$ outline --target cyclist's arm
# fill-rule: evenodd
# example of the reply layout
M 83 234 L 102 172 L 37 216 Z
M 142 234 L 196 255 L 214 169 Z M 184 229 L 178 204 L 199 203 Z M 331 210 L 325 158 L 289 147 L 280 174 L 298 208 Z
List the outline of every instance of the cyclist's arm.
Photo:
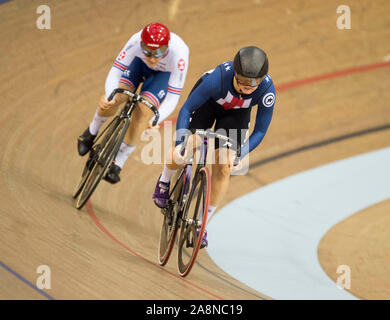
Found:
M 192 113 L 203 105 L 211 96 L 206 94 L 207 90 L 201 90 L 203 89 L 198 87 L 195 91 L 191 93 L 191 94 L 187 100 L 184 104 L 179 113 L 176 126 L 176 145 L 180 144 L 184 135 L 189 127 L 190 118 Z
M 185 81 L 188 69 L 189 59 L 189 52 L 188 47 L 183 47 L 180 53 L 175 57 L 174 62 L 174 69 L 171 73 L 168 84 L 168 88 L 166 97 L 161 104 L 159 108 L 160 117 L 158 122 L 160 123 L 166 119 L 175 109 L 179 101 L 182 90 L 184 86 Z M 179 69 L 179 62 L 185 69 Z
M 257 147 L 263 139 L 266 133 L 272 118 L 274 107 L 274 98 L 273 101 L 269 106 L 265 106 L 264 102 L 260 100 L 258 104 L 258 108 L 256 116 L 256 121 L 254 129 L 248 140 L 245 143 L 241 150 L 241 158 L 242 158 Z M 263 97 L 269 93 L 273 93 L 274 97 L 275 97 L 275 90 L 272 84 L 272 87 L 265 93 Z
M 176 146 L 180 143 L 185 132 L 189 127 L 190 118 L 192 113 L 203 105 L 209 98 L 215 98 L 219 94 L 220 90 L 220 71 L 218 67 L 213 73 L 204 78 L 202 82 L 194 89 L 182 107 L 179 113 L 177 121 L 176 130 Z
M 140 36 L 138 32 L 137 34 L 133 35 L 126 44 L 120 52 L 116 58 L 110 70 L 106 79 L 105 85 L 105 89 L 106 97 L 110 97 L 109 96 L 113 90 L 119 87 L 119 83 L 123 73 L 124 73 L 131 62 L 135 58 L 134 52 L 135 47 L 138 43 L 138 39 Z
M 168 92 L 166 97 L 159 107 L 159 113 L 160 117 L 158 123 L 160 123 L 166 119 L 174 110 L 176 107 L 180 97 L 180 94 L 172 94 Z

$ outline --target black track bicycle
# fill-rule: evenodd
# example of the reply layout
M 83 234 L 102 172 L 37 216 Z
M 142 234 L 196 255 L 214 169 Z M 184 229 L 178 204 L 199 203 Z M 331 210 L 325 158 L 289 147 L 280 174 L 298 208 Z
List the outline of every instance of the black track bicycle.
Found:
M 206 225 L 211 191 L 211 179 L 206 163 L 208 144 L 208 138 L 216 138 L 231 143 L 232 139 L 209 130 L 196 130 L 196 134 L 202 138 L 202 144 L 200 148 L 200 155 L 193 178 L 191 178 L 194 157 L 192 156 L 187 162 L 183 168 L 178 170 L 171 182 L 169 197 L 166 208 L 162 209 L 164 216 L 160 234 L 158 254 L 158 262 L 162 267 L 167 263 L 170 256 L 177 237 L 178 229 L 181 229 L 177 243 L 178 249 L 178 273 L 183 277 L 187 276 L 191 270 L 198 255 L 201 246 Z M 185 139 L 181 150 L 184 151 L 188 139 L 188 135 Z
M 128 100 L 123 108 L 118 115 L 113 118 L 112 120 L 95 139 L 82 173 L 81 177 L 72 197 L 76 199 L 76 208 L 81 210 L 91 196 L 101 180 L 107 173 L 117 154 L 131 121 L 131 115 L 138 102 L 143 103 L 153 111 L 155 115 L 153 123 L 153 127 L 157 124 L 159 117 L 159 112 L 155 106 L 137 94 L 122 88 L 116 88 L 108 98 L 108 101 L 112 100 L 117 93 L 127 94 Z

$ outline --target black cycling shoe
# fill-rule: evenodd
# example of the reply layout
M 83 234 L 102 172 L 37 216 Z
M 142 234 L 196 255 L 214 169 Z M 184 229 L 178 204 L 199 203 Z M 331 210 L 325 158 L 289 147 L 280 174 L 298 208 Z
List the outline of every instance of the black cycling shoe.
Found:
M 87 128 L 83 133 L 82 135 L 78 137 L 78 152 L 80 156 L 83 156 L 89 152 L 93 145 L 93 142 L 96 136 L 97 135 L 93 135 L 89 132 L 89 128 Z
M 113 184 L 114 184 L 120 181 L 120 177 L 119 176 L 121 169 L 119 166 L 113 163 L 110 167 L 104 179 L 105 180 Z

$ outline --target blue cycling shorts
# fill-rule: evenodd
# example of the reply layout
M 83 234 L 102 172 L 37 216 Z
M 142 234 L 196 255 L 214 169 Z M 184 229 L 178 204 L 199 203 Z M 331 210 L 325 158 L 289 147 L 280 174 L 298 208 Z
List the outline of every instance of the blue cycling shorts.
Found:
M 128 67 L 123 73 L 120 82 L 130 86 L 136 90 L 142 81 L 143 82 L 140 94 L 145 97 L 147 97 L 152 100 L 156 107 L 160 107 L 159 106 L 167 94 L 169 77 L 170 77 L 170 72 L 155 71 L 149 68 L 139 57 L 135 57 L 131 63 Z

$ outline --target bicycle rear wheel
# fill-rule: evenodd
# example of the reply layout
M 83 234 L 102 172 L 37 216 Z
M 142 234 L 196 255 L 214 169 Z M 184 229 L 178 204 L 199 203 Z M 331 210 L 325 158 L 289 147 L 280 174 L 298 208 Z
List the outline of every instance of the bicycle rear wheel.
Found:
M 114 125 L 114 130 L 110 130 L 106 131 L 106 135 L 101 137 L 93 147 L 91 151 L 92 158 L 90 164 L 90 172 L 83 183 L 76 202 L 76 208 L 81 209 L 88 200 L 107 171 L 119 150 L 125 134 L 129 125 L 129 118 L 124 118 Z
M 161 266 L 164 266 L 167 262 L 170 256 L 175 242 L 178 229 L 179 225 L 178 219 L 178 215 L 181 208 L 181 203 L 186 177 L 184 168 L 171 180 L 175 182 L 171 190 L 170 198 L 168 201 L 168 205 L 167 209 L 163 209 L 164 211 L 164 216 L 160 234 L 158 254 L 158 261 Z
M 207 167 L 202 167 L 199 171 L 195 181 L 193 179 L 193 183 L 190 194 L 188 198 L 182 219 L 180 229 L 181 227 L 178 245 L 178 271 L 181 277 L 187 276 L 191 270 L 197 257 L 202 241 L 206 225 L 209 203 L 211 188 L 210 175 Z M 201 225 L 199 236 L 197 233 L 197 226 Z

